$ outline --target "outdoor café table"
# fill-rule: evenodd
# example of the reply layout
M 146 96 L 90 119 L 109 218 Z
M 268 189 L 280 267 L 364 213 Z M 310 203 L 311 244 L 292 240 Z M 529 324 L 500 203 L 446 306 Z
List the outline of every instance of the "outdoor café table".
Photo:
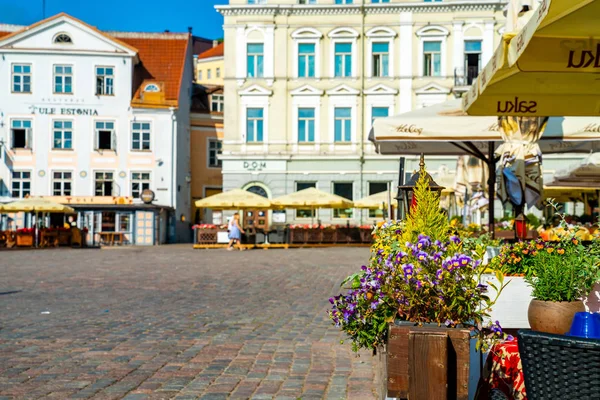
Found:
M 521 400 L 527 400 L 525 389 L 524 378 L 518 346 L 516 338 L 513 340 L 495 344 L 490 350 L 485 364 L 482 373 L 475 399 L 478 400 L 487 400 L 492 390 L 496 389 L 505 394 L 508 399 Z

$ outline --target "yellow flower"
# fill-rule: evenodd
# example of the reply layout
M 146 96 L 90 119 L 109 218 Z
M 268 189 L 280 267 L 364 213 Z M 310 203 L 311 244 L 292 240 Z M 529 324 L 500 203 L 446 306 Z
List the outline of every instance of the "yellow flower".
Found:
M 563 249 L 559 249 L 558 248 L 557 253 L 561 255 L 565 253 L 565 250 Z
M 550 255 L 554 250 L 554 248 L 550 247 L 547 249 L 547 251 Z

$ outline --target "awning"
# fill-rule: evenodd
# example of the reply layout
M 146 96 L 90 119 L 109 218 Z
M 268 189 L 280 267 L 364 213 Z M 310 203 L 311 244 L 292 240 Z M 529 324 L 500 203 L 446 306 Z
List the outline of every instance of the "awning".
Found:
M 272 202 L 272 206 L 279 208 L 315 209 L 318 208 L 353 208 L 353 202 L 343 197 L 322 191 L 315 188 L 308 188 L 293 193 L 276 198 Z
M 266 198 L 242 189 L 235 189 L 210 196 L 195 202 L 196 208 L 208 208 L 220 210 L 235 210 L 255 208 L 262 209 L 270 208 L 271 202 Z
M 61 213 L 75 213 L 74 209 L 65 205 L 40 198 L 26 198 L 9 203 L 0 205 L 0 212 L 6 213 L 9 212 L 38 212 Z
M 598 73 L 600 68 L 600 14 L 600 0 L 542 0 L 537 9 L 531 13 L 530 19 L 518 33 L 506 33 L 490 61 L 482 71 L 472 89 L 463 96 L 463 107 L 470 115 L 557 116 L 591 116 L 600 114 L 600 81 Z

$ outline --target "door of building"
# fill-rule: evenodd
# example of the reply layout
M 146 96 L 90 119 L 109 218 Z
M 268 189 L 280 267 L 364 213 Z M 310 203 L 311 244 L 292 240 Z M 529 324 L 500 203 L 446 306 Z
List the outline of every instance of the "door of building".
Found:
M 244 227 L 253 227 L 259 229 L 267 230 L 269 226 L 269 222 L 268 218 L 269 214 L 267 209 L 247 209 L 244 214 Z M 268 198 L 268 195 L 266 191 L 263 187 L 256 185 L 247 188 L 246 190 L 250 192 L 266 198 Z

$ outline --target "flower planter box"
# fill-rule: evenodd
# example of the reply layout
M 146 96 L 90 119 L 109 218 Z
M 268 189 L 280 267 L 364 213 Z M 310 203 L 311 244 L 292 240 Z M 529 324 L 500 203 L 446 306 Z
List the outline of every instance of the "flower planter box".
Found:
M 386 375 L 387 389 L 387 397 L 405 399 L 444 399 L 469 400 L 469 392 L 474 393 L 478 376 L 474 376 L 472 372 L 478 371 L 479 363 L 474 363 L 475 367 L 471 370 L 470 366 L 474 352 L 469 330 L 434 327 L 420 327 L 394 324 L 390 325 L 386 353 L 384 354 L 385 364 L 382 368 Z
M 306 243 L 316 244 L 317 243 L 321 243 L 322 241 L 322 229 L 318 228 L 308 228 L 310 229 L 306 229 Z
M 199 244 L 216 244 L 217 242 L 217 237 L 218 229 L 196 229 L 196 243 Z
M 18 247 L 33 247 L 34 243 L 34 234 L 32 233 L 17 233 L 16 239 L 16 243 Z
M 290 229 L 289 234 L 290 243 L 293 244 L 305 244 L 307 241 L 307 234 L 306 229 Z
M 525 281 L 523 277 L 505 276 L 504 281 L 508 283 L 502 292 L 495 305 L 494 305 L 490 314 L 491 321 L 499 321 L 503 328 L 520 329 L 526 329 L 530 328 L 527 315 L 529 304 L 532 298 L 532 289 Z M 485 274 L 481 276 L 480 283 L 485 284 L 491 283 L 498 287 L 501 286 L 495 276 L 490 274 Z M 489 285 L 489 297 L 493 299 L 496 295 L 496 291 Z
M 72 235 L 71 231 L 58 231 L 58 245 L 61 246 L 69 246 L 71 245 L 71 241 Z
M 336 243 L 337 239 L 337 230 L 335 229 L 324 229 L 323 231 L 322 242 L 327 244 Z
M 361 243 L 363 243 L 367 244 L 372 243 L 372 235 L 373 229 L 371 228 L 360 228 L 360 231 Z
M 497 230 L 494 232 L 496 240 L 497 239 L 506 239 L 510 240 L 515 239 L 516 236 L 514 231 L 510 230 Z

